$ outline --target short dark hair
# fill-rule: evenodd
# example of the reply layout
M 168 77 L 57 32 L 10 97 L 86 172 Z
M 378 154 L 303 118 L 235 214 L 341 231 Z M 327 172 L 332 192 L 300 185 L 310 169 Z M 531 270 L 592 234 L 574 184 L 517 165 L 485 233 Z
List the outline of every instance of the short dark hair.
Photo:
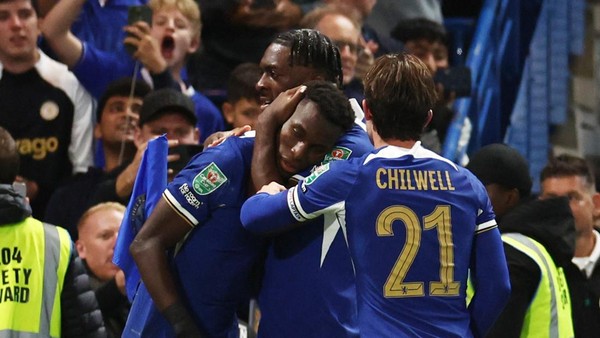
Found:
M 36 15 L 37 16 L 38 16 L 40 11 L 39 10 L 39 1 L 37 0 L 29 0 Z M 0 0 L 0 4 L 5 3 L 9 3 L 14 1 L 16 0 Z
M 0 128 L 0 184 L 12 184 L 14 181 L 19 171 L 20 163 L 19 155 L 15 141 L 7 130 L 1 127 Z
M 252 100 L 258 102 L 260 99 L 259 93 L 256 88 L 256 85 L 262 74 L 262 70 L 258 64 L 248 62 L 237 65 L 230 74 L 228 81 L 227 94 L 227 101 L 234 103 L 244 99 Z
M 318 106 L 319 112 L 324 118 L 333 124 L 338 126 L 344 131 L 350 130 L 354 123 L 354 113 L 347 98 L 342 91 L 330 82 L 321 80 L 315 80 L 306 83 L 307 88 L 305 92 L 305 98 L 313 102 Z
M 437 22 L 423 18 L 414 18 L 400 21 L 397 24 L 391 31 L 391 36 L 395 39 L 405 43 L 409 41 L 424 39 L 430 42 L 440 42 L 447 46 L 447 32 L 443 25 Z
M 132 77 L 125 77 L 114 81 L 109 84 L 98 102 L 97 112 L 96 114 L 97 122 L 101 121 L 102 112 L 108 100 L 113 97 L 117 96 L 124 97 L 128 97 L 131 93 L 132 81 Z M 145 81 L 139 79 L 135 81 L 135 86 L 133 96 L 143 99 L 152 89 Z
M 371 111 L 373 124 L 378 133 L 383 139 L 418 140 L 425 126 L 429 112 L 436 101 L 436 92 L 431 73 L 425 64 L 416 57 L 403 52 L 402 54 L 390 54 L 379 57 L 367 73 L 364 82 L 365 99 Z
M 319 72 L 326 80 L 331 82 L 341 88 L 343 77 L 340 53 L 338 48 L 331 41 L 327 36 L 313 29 L 295 29 L 280 34 L 274 39 L 272 43 L 281 45 L 290 48 L 291 52 L 289 61 L 290 66 L 298 65 L 312 68 Z
M 580 157 L 567 154 L 563 154 L 558 156 L 550 158 L 546 166 L 542 170 L 540 176 L 540 182 L 542 182 L 549 178 L 554 178 L 574 176 L 578 176 L 586 180 L 587 185 L 595 190 L 595 176 L 592 168 L 586 160 Z

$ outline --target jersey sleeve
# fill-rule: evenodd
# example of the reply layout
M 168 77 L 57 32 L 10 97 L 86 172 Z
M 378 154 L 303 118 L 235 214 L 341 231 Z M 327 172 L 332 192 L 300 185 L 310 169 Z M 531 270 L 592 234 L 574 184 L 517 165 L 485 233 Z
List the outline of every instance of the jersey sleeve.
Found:
M 352 165 L 355 161 L 336 161 L 332 163 L 328 163 L 317 168 L 311 175 L 294 187 L 286 191 L 272 195 L 260 193 L 245 201 L 241 214 L 242 223 L 249 231 L 264 233 L 286 229 L 292 222 L 303 222 L 317 217 L 325 213 L 338 211 L 344 209 L 344 201 L 350 190 L 356 178 Z
M 507 264 L 502 242 L 490 201 L 485 188 L 474 176 L 470 175 L 471 184 L 475 193 L 479 207 L 477 218 L 477 226 L 471 262 L 471 278 L 476 293 L 468 306 L 472 321 L 472 328 L 476 336 L 484 336 L 491 327 L 508 301 L 510 294 L 510 283 Z
M 497 224 L 491 203 L 488 196 L 487 191 L 481 182 L 473 175 L 468 171 L 469 170 L 464 169 L 463 170 L 467 175 L 476 198 L 476 202 L 478 206 L 478 212 L 476 220 L 476 234 L 478 234 L 497 228 Z
M 227 207 L 237 202 L 237 196 L 246 192 L 241 183 L 246 175 L 243 171 L 243 160 L 233 143 L 228 140 L 217 147 L 212 147 L 195 156 L 167 187 L 163 194 L 163 198 L 170 204 L 173 209 L 193 227 L 204 222 L 210 215 L 213 209 Z
M 84 42 L 83 47 L 82 56 L 72 70 L 76 77 L 95 99 L 99 99 L 103 94 L 107 86 L 113 81 L 123 77 L 128 77 L 137 76 L 140 74 L 134 74 L 135 66 L 135 62 L 129 55 L 125 58 L 118 53 L 112 53 L 103 51 L 91 45 Z

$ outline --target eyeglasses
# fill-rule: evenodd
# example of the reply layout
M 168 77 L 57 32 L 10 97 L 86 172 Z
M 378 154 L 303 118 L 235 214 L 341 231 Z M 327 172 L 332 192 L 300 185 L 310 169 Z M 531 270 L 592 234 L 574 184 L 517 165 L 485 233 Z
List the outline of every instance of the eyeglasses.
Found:
M 336 46 L 337 46 L 340 51 L 340 53 L 347 47 L 348 47 L 350 52 L 354 54 L 358 53 L 358 51 L 362 48 L 357 44 L 356 44 L 346 41 L 336 40 L 332 40 L 332 43 Z

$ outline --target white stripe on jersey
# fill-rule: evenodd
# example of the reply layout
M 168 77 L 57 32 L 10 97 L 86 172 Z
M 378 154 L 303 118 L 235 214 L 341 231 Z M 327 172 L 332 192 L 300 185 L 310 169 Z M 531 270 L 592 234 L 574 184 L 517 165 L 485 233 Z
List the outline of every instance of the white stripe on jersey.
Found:
M 301 213 L 299 209 L 300 208 L 297 197 L 297 186 L 293 186 L 295 187 L 290 188 L 287 193 L 287 202 L 289 210 L 291 214 L 297 221 L 302 222 L 303 222 L 309 219 L 305 217 L 305 213 Z
M 341 201 L 324 208 L 311 213 L 306 212 L 302 207 L 299 201 L 298 192 L 298 186 L 295 186 L 288 190 L 287 195 L 287 202 L 289 210 L 292 215 L 297 221 L 302 222 L 312 219 L 329 212 L 336 212 L 344 209 L 345 201 Z
M 476 232 L 482 232 L 490 229 L 497 226 L 497 223 L 495 219 L 492 219 L 492 220 L 485 222 L 476 226 Z
M 171 193 L 168 189 L 163 192 L 163 195 L 168 201 L 182 217 L 186 218 L 187 221 L 194 226 L 196 226 L 199 222 L 196 218 L 183 207 Z
M 375 154 L 371 154 L 367 156 L 363 163 L 365 165 L 372 160 L 379 158 L 386 158 L 390 159 L 403 157 L 404 156 L 411 155 L 415 158 L 429 158 L 439 160 L 444 162 L 450 165 L 456 170 L 458 170 L 456 164 L 449 160 L 421 146 L 421 142 L 417 141 L 411 149 L 404 148 L 395 146 L 389 145 Z
M 346 245 L 347 247 L 348 245 L 346 233 L 345 214 L 345 210 L 334 213 L 324 213 L 323 238 L 321 252 L 320 267 L 322 267 L 325 258 L 336 236 L 340 229 L 342 230 Z

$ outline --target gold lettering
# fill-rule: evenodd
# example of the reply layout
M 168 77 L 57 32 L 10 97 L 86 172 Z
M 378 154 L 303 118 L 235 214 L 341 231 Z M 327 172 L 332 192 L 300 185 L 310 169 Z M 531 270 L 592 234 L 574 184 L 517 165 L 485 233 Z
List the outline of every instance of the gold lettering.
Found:
M 379 168 L 376 173 L 376 182 L 377 186 L 381 189 L 385 189 L 387 188 L 387 184 L 384 182 L 382 180 L 381 176 L 384 175 L 386 170 L 382 168 Z
M 441 171 L 436 171 L 437 177 L 438 182 L 440 187 L 440 190 L 447 190 L 449 189 L 445 186 L 444 185 L 441 173 Z
M 450 177 L 450 175 L 448 171 L 445 171 L 445 174 L 447 182 L 448 190 L 452 190 L 451 191 L 455 190 L 455 188 L 452 184 Z
M 406 174 L 407 186 L 407 190 L 415 190 L 415 188 L 412 184 L 411 177 L 410 178 L 410 173 L 408 170 Z
M 19 149 L 19 153 L 23 155 L 25 155 L 31 153 L 31 141 L 28 139 L 24 139 L 17 141 L 17 146 Z
M 404 190 L 406 190 L 407 189 L 405 179 L 406 174 L 406 170 L 404 169 L 397 169 L 400 175 L 400 182 L 401 184 L 399 189 Z
M 54 137 L 47 138 L 35 138 L 31 139 L 27 138 L 20 139 L 16 141 L 18 150 L 20 154 L 24 156 L 31 155 L 34 160 L 40 160 L 45 159 L 48 153 L 52 153 L 57 151 L 59 146 L 59 142 L 58 138 Z
M 440 189 L 436 186 L 437 179 L 434 177 L 435 172 L 433 171 L 428 171 L 428 175 L 429 179 L 430 189 L 436 191 Z
M 415 180 L 417 187 L 418 190 L 428 190 L 427 180 L 427 176 L 425 171 L 419 170 L 413 170 L 413 172 Z
M 45 140 L 40 138 L 35 138 L 32 143 L 33 149 L 33 159 L 38 160 L 45 158 L 46 154 L 45 144 Z
M 399 185 L 398 178 L 398 171 L 394 169 L 388 169 L 388 188 L 391 189 L 398 189 L 398 183 Z
M 58 148 L 59 143 L 57 138 L 55 137 L 51 137 L 47 139 L 46 144 L 46 148 L 48 152 L 55 152 Z

